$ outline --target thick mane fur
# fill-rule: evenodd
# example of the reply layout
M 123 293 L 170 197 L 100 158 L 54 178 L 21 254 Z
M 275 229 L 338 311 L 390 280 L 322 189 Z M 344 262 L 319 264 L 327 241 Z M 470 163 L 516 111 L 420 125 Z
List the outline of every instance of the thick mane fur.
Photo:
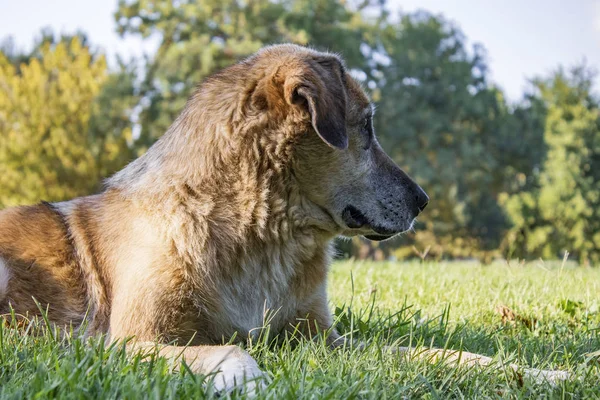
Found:
M 276 286 L 297 276 L 304 276 L 302 265 L 314 265 L 326 269 L 329 250 L 328 242 L 333 236 L 323 224 L 323 211 L 303 196 L 294 180 L 294 146 L 311 129 L 306 116 L 284 104 L 286 112 L 267 113 L 252 106 L 253 94 L 262 86 L 267 86 L 280 66 L 257 65 L 255 59 L 248 59 L 207 79 L 189 99 L 183 111 L 164 136 L 144 155 L 107 181 L 107 192 L 115 191 L 161 220 L 169 220 L 168 231 L 162 233 L 172 242 L 173 252 L 191 268 L 186 275 L 192 279 L 199 268 L 208 271 L 218 269 L 227 274 L 235 274 L 235 270 L 255 269 L 254 273 L 264 276 Z M 323 278 L 324 271 L 309 276 Z

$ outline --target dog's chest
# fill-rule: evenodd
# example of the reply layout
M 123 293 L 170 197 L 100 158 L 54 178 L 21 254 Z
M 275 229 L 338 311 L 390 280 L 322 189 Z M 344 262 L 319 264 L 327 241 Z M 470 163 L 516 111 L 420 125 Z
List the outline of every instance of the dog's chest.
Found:
M 244 261 L 233 278 L 221 286 L 219 291 L 221 310 L 219 318 L 221 322 L 221 333 L 226 337 L 233 334 L 241 335 L 240 339 L 250 336 L 255 337 L 261 333 L 263 327 L 269 326 L 270 333 L 275 334 L 279 332 L 288 324 L 294 322 L 299 310 L 304 309 L 305 305 L 317 291 L 318 283 L 307 285 L 303 277 L 309 272 L 305 266 L 309 265 L 300 258 L 288 256 L 280 253 L 276 256 L 268 257 L 258 257 Z
M 221 317 L 224 323 L 223 328 L 231 333 L 235 332 L 239 335 L 257 337 L 262 328 L 270 324 L 271 331 L 279 331 L 287 321 L 291 319 L 302 300 L 298 298 L 293 283 L 293 275 L 285 272 L 285 266 L 274 264 L 260 266 L 247 264 L 243 266 L 243 271 L 235 279 L 220 290 L 221 304 Z

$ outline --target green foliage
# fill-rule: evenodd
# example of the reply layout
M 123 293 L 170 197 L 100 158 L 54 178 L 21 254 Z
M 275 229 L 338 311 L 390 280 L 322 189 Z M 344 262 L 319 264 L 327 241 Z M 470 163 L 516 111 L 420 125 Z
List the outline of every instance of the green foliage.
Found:
M 7 206 L 38 201 L 42 199 L 59 200 L 89 193 L 97 184 L 97 165 L 90 148 L 90 141 L 87 134 L 92 104 L 107 76 L 106 65 L 103 57 L 94 57 L 76 38 L 53 45 L 46 43 L 39 48 L 40 57 L 33 57 L 17 69 L 4 54 L 0 53 L 0 135 L 0 186 L 2 190 L 0 206 Z
M 0 174 L 0 207 L 37 202 L 41 200 L 58 201 L 89 194 L 98 190 L 102 179 L 116 171 L 134 157 L 130 115 L 139 100 L 134 95 L 135 72 L 121 62 L 119 70 L 109 74 L 103 55 L 95 55 L 90 50 L 85 35 L 63 36 L 57 40 L 50 31 L 44 31 L 41 38 L 29 54 L 18 53 L 8 44 L 0 54 Z
M 573 253 L 583 263 L 600 262 L 600 109 L 598 100 L 592 94 L 593 76 L 586 67 L 577 67 L 569 75 L 560 69 L 549 79 L 536 81 L 540 98 L 544 101 L 547 108 L 544 137 L 549 152 L 532 190 L 519 193 L 507 199 L 506 206 L 514 225 L 509 240 L 519 256 L 536 255 L 546 257 L 554 257 L 566 251 Z
M 137 150 L 133 133 L 133 126 L 132 116 L 138 106 L 139 100 L 136 86 L 137 74 L 132 62 L 128 64 L 119 60 L 118 69 L 110 73 L 107 77 L 91 105 L 91 113 L 88 128 L 89 149 L 96 162 L 96 174 L 94 179 L 98 182 L 118 171 L 127 163 L 140 155 Z

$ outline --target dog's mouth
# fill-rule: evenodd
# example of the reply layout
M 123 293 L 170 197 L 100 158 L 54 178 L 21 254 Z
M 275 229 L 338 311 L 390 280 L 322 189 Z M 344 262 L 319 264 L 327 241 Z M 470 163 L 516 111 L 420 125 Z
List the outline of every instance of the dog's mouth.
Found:
M 370 240 L 377 241 L 387 240 L 399 233 L 399 232 L 377 225 L 371 222 L 362 212 L 352 205 L 347 205 L 342 213 L 342 219 L 348 228 L 353 229 L 369 230 L 374 233 L 363 234 L 364 237 Z
M 387 240 L 395 236 L 395 234 L 389 235 L 381 235 L 378 234 L 374 235 L 362 235 L 366 238 L 372 241 L 382 241 Z

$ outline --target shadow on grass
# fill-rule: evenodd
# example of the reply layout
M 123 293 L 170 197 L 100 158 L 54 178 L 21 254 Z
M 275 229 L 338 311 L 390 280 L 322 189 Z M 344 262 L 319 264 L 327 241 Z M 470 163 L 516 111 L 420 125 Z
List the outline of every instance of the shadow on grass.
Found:
M 336 327 L 342 335 L 367 342 L 375 340 L 388 345 L 409 346 L 423 346 L 461 350 L 493 357 L 499 354 L 515 356 L 518 361 L 537 368 L 550 368 L 571 367 L 582 362 L 589 362 L 588 355 L 600 350 L 600 318 L 596 314 L 591 320 L 588 315 L 585 321 L 578 320 L 571 315 L 561 319 L 532 322 L 524 319 L 506 322 L 498 315 L 497 322 L 489 325 L 476 325 L 466 321 L 450 324 L 451 306 L 446 307 L 440 315 L 432 317 L 423 316 L 421 311 L 405 303 L 396 313 L 378 309 L 373 301 L 371 308 L 354 312 L 350 307 L 336 307 L 335 312 Z
M 366 349 L 351 348 L 346 351 L 331 351 L 323 340 L 310 341 L 287 338 L 275 346 L 268 337 L 250 342 L 247 348 L 271 378 L 269 388 L 259 398 L 287 399 L 322 398 L 355 398 L 359 399 L 400 398 L 593 398 L 599 395 L 600 380 L 597 365 L 586 359 L 586 354 L 600 348 L 597 330 L 588 328 L 596 323 L 581 324 L 571 316 L 551 322 L 538 321 L 534 324 L 503 324 L 500 315 L 497 323 L 484 326 L 464 322 L 451 324 L 451 309 L 447 308 L 440 315 L 429 318 L 413 307 L 406 305 L 394 313 L 378 309 L 374 301 L 371 307 L 355 311 L 351 307 L 336 308 L 336 327 L 345 337 L 367 342 Z M 128 356 L 122 344 L 106 345 L 103 337 L 86 338 L 71 332 L 63 336 L 39 321 L 25 326 L 14 320 L 0 327 L 0 398 L 213 398 L 214 394 L 206 390 L 204 378 L 195 375 L 185 368 L 175 371 L 164 358 L 157 356 L 146 358 Z M 435 347 L 473 352 L 536 368 L 569 370 L 575 378 L 554 387 L 519 381 L 505 371 L 488 368 L 457 367 L 420 360 L 410 360 L 382 351 L 383 346 Z

